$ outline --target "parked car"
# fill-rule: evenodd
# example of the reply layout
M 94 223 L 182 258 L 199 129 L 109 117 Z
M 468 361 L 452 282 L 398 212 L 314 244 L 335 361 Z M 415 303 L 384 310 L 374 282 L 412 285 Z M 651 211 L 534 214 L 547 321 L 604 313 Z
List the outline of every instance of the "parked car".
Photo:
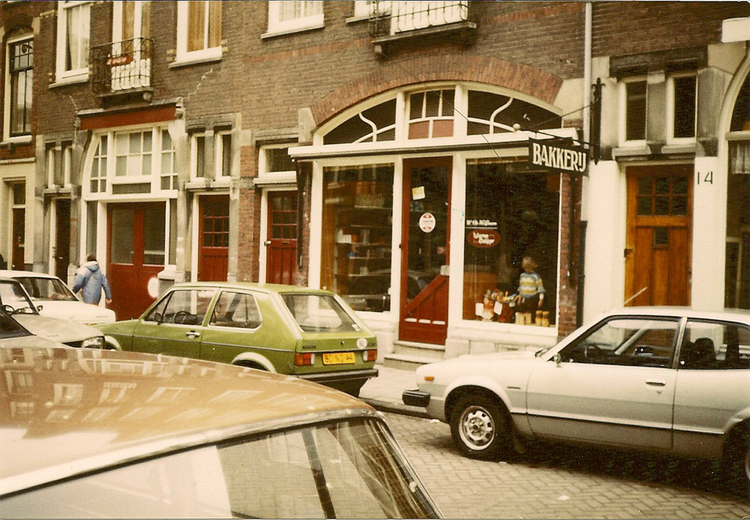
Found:
M 464 356 L 420 367 L 416 372 L 418 390 L 407 390 L 402 397 L 406 404 L 425 406 L 430 416 L 450 424 L 453 441 L 464 454 L 477 458 L 496 459 L 521 448 L 523 439 L 548 439 L 662 453 L 685 457 L 723 460 L 735 475 L 750 481 L 750 312 L 705 312 L 683 308 L 633 307 L 607 313 L 589 326 L 582 327 L 551 349 Z
M 381 416 L 366 403 L 324 386 L 252 369 L 182 358 L 115 351 L 61 348 L 0 349 L 0 364 L 9 388 L 0 394 L 0 434 L 3 440 L 3 456 L 0 460 L 0 510 L 3 518 L 106 518 L 194 518 L 217 517 L 254 518 L 439 518 L 439 512 Z
M 366 311 L 381 312 L 391 310 L 391 270 L 381 270 L 371 272 L 365 275 L 357 275 L 348 289 L 348 294 L 341 297 L 356 311 Z M 410 300 L 416 296 L 434 279 L 435 275 L 417 271 L 409 271 L 407 278 L 407 300 Z
M 43 338 L 34 335 L 25 328 L 11 316 L 0 308 L 0 347 L 11 347 L 16 348 L 34 346 L 64 346 L 64 344 Z
M 114 311 L 103 307 L 83 303 L 60 278 L 53 275 L 28 271 L 0 270 L 0 277 L 12 278 L 20 282 L 37 305 L 41 304 L 40 315 L 48 317 L 66 319 L 93 326 L 99 324 L 116 322 Z
M 39 313 L 43 306 L 36 306 L 20 282 L 10 278 L 0 278 L 0 308 L 9 314 L 25 328 L 34 335 L 73 347 L 104 348 L 104 334 L 95 328 L 66 319 L 51 318 L 43 316 Z
M 234 364 L 295 376 L 328 385 L 356 396 L 367 379 L 378 375 L 374 366 L 377 356 L 377 342 L 375 336 L 341 298 L 331 292 L 283 285 L 217 282 L 175 284 L 139 318 L 98 327 L 106 334 L 106 343 L 114 349 L 167 354 Z

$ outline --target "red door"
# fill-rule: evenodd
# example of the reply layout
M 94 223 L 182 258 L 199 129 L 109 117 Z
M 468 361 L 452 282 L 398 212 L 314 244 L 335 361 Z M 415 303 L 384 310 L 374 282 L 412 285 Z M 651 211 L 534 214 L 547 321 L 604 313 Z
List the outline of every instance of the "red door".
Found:
M 203 196 L 200 200 L 199 258 L 197 277 L 199 281 L 226 281 L 228 272 L 229 220 L 229 196 L 213 196 L 209 197 Z
M 658 166 L 632 168 L 628 169 L 628 208 L 626 262 L 626 289 L 625 300 L 628 305 L 690 305 L 691 208 L 692 202 L 691 188 L 692 166 Z
M 294 284 L 296 269 L 297 247 L 297 192 L 291 191 L 269 191 L 268 196 L 268 222 L 266 246 L 267 250 L 266 279 L 267 283 Z
M 24 270 L 25 268 L 24 260 L 25 240 L 25 210 L 22 208 L 14 208 L 12 211 L 13 224 L 12 222 L 12 240 L 13 246 L 11 262 L 11 269 L 16 270 Z
M 149 292 L 149 284 L 153 289 L 157 286 L 156 275 L 165 268 L 166 224 L 165 203 L 145 204 L 144 203 L 110 205 L 108 213 L 108 262 L 107 277 L 111 287 L 113 300 L 110 308 L 114 310 L 118 320 L 138 317 L 155 299 L 155 294 Z
M 448 248 L 450 232 L 450 194 L 451 158 L 404 161 L 404 195 L 402 241 L 402 256 L 399 340 L 438 344 L 444 344 L 447 336 L 448 304 L 448 278 L 444 272 L 448 264 Z M 425 274 L 433 279 L 415 295 L 409 291 L 409 278 L 421 277 Z
M 55 275 L 63 280 L 67 280 L 67 276 L 68 266 L 70 262 L 70 199 L 59 199 L 55 201 L 56 210 L 55 253 Z

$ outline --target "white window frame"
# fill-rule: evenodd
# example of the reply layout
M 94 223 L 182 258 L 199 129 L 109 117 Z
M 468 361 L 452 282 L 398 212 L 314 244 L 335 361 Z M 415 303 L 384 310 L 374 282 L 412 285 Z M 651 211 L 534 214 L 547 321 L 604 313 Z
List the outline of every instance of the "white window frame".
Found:
M 66 1 L 58 3 L 57 43 L 56 64 L 56 83 L 77 82 L 88 81 L 89 72 L 88 53 L 90 49 L 90 2 L 84 1 Z M 81 66 L 66 71 L 66 60 L 65 60 L 67 45 L 67 25 L 66 23 L 68 10 L 76 9 L 80 8 L 83 15 L 80 21 L 82 27 L 77 28 L 85 31 L 86 52 L 82 54 L 81 65 L 85 62 L 85 66 Z
M 56 146 L 48 146 L 45 152 L 46 158 L 46 187 L 51 188 L 55 186 L 55 168 L 56 150 Z
M 222 49 L 221 45 L 214 47 L 208 47 L 201 50 L 193 51 L 188 51 L 188 36 L 189 2 L 183 1 L 177 3 L 177 41 L 176 64 L 190 63 L 208 61 L 220 60 L 222 57 Z M 206 18 L 207 22 L 209 17 L 207 14 Z M 207 9 L 209 4 L 206 4 Z
M 206 167 L 207 167 L 206 160 L 206 154 L 207 132 L 195 132 L 190 135 L 190 176 L 191 180 L 205 179 L 207 174 Z M 203 146 L 203 154 L 204 168 L 202 176 L 198 176 L 198 143 L 200 138 L 202 138 Z
M 215 179 L 218 181 L 228 181 L 232 175 L 232 171 L 234 167 L 233 162 L 234 162 L 232 154 L 232 132 L 229 130 L 223 130 L 221 131 L 217 131 L 214 136 L 215 144 Z M 230 162 L 228 175 L 224 175 L 224 138 L 228 136 L 230 143 L 229 158 Z
M 97 143 L 91 147 L 91 152 L 87 155 L 85 164 L 82 184 L 83 190 L 83 199 L 86 201 L 122 199 L 148 199 L 153 200 L 155 196 L 160 199 L 170 200 L 176 197 L 176 189 L 161 189 L 162 176 L 161 165 L 162 148 L 161 143 L 162 130 L 168 130 L 166 125 L 149 125 L 135 127 L 119 128 L 96 134 L 92 139 Z M 116 176 L 116 136 L 119 134 L 148 133 L 152 134 L 151 159 L 151 174 Z M 93 165 L 95 152 L 99 146 L 101 137 L 107 135 L 107 147 L 102 152 L 100 157 L 107 159 L 107 166 L 103 177 L 97 177 L 97 180 L 105 179 L 105 187 L 103 191 L 91 192 L 91 169 Z M 113 194 L 113 186 L 125 185 L 128 184 L 150 184 L 149 193 L 125 194 Z
M 354 0 L 354 13 L 353 18 L 354 20 L 367 19 L 371 14 L 374 6 L 373 0 Z M 390 4 L 390 2 L 381 2 L 381 4 Z
M 646 131 L 648 126 L 648 80 L 647 76 L 636 76 L 627 78 L 621 80 L 619 86 L 619 113 L 620 115 L 618 128 L 619 136 L 619 145 L 625 147 L 637 147 L 646 145 L 646 139 L 632 140 L 626 140 L 627 134 L 626 134 L 628 114 L 627 109 L 627 85 L 631 83 L 642 82 L 646 82 L 646 112 L 645 117 Z
M 310 15 L 304 14 L 308 5 L 318 4 L 322 5 L 324 3 L 319 0 L 294 0 L 303 2 L 303 13 L 301 17 L 289 20 L 281 21 L 280 18 L 281 13 L 280 8 L 282 4 L 286 3 L 286 0 L 272 0 L 268 2 L 268 26 L 267 31 L 262 37 L 266 37 L 320 28 L 324 27 L 324 11 Z
M 698 118 L 698 78 L 696 72 L 692 71 L 691 72 L 677 73 L 669 75 L 667 79 L 667 122 L 667 141 L 671 144 L 690 144 L 696 142 Z M 694 77 L 696 81 L 695 94 L 695 106 L 693 132 L 691 137 L 674 137 L 675 95 L 675 79 L 687 77 Z
M 123 16 L 123 0 L 118 0 L 113 2 L 113 42 L 119 42 L 123 40 L 122 26 Z M 143 23 L 143 6 L 151 0 L 143 0 L 135 2 L 134 18 L 133 23 L 133 37 L 138 38 L 143 36 L 142 31 Z
M 5 49 L 6 62 L 5 67 L 5 86 L 4 109 L 5 116 L 3 123 L 3 142 L 30 142 L 32 139 L 31 133 L 18 136 L 11 136 L 11 104 L 13 100 L 11 99 L 12 91 L 11 83 L 10 62 L 11 61 L 10 50 L 11 45 L 26 40 L 34 41 L 33 34 L 26 33 L 26 34 L 10 39 L 6 42 Z M 33 76 L 32 79 L 32 95 L 31 104 L 33 110 Z

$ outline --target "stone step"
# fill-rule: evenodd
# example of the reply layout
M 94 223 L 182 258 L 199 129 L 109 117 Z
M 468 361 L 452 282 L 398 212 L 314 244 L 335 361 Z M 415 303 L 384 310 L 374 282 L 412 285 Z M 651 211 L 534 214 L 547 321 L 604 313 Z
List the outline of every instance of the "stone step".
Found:
M 422 357 L 417 357 L 393 353 L 391 354 L 386 354 L 383 359 L 383 366 L 403 370 L 415 371 L 420 366 L 436 361 Z
M 394 341 L 393 346 L 393 354 L 404 356 L 411 358 L 420 358 L 425 360 L 425 362 L 434 362 L 443 360 L 445 356 L 445 345 L 440 345 L 402 341 Z

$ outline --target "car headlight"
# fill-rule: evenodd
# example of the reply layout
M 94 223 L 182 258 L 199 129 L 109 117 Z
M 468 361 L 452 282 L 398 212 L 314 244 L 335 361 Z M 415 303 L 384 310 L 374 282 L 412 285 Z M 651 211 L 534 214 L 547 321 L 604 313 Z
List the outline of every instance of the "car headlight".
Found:
M 104 337 L 102 336 L 96 336 L 87 339 L 82 342 L 81 345 L 82 348 L 88 348 L 103 349 L 105 344 Z

